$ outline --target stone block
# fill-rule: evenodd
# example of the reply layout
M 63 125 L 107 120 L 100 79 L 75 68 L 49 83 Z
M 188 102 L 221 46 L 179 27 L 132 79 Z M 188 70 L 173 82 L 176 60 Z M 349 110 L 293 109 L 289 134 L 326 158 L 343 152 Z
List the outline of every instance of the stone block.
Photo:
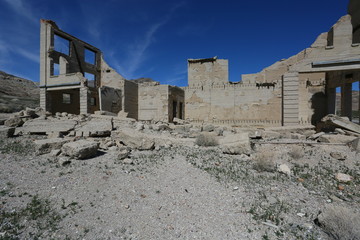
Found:
M 72 120 L 68 120 L 48 119 L 47 120 L 41 119 L 34 119 L 24 123 L 23 128 L 23 133 L 38 134 L 45 134 L 49 132 L 55 132 L 66 133 L 74 129 L 74 128 L 77 123 L 76 121 Z
M 61 150 L 63 154 L 76 159 L 84 159 L 93 157 L 97 154 L 98 146 L 99 148 L 99 143 L 91 141 L 83 140 L 78 140 L 80 141 L 66 143 L 62 146 Z
M 49 139 L 35 140 L 34 142 L 37 154 L 43 154 L 50 153 L 52 150 L 61 149 L 62 146 L 70 141 L 69 139 L 57 138 L 53 138 Z
M 252 151 L 249 138 L 248 133 L 239 133 L 232 135 L 228 135 L 219 141 L 223 153 L 228 154 L 237 154 L 235 155 L 243 154 L 250 155 Z
M 155 144 L 154 140 L 149 138 L 149 137 L 142 135 L 131 135 L 127 133 L 120 131 L 116 132 L 113 132 L 112 137 L 116 140 L 118 140 L 124 144 L 124 145 L 129 147 L 133 149 L 144 150 L 150 150 L 154 149 L 155 145 Z
M 356 139 L 356 137 L 352 136 L 343 135 L 339 134 L 324 134 L 318 138 L 319 143 L 320 142 L 327 143 L 342 143 L 346 144 L 351 142 L 352 141 Z

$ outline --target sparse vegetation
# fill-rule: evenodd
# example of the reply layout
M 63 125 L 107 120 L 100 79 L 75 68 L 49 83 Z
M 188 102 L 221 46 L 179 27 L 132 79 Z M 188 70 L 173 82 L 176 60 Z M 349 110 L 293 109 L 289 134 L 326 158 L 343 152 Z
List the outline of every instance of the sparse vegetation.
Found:
M 273 172 L 275 169 L 275 164 L 274 160 L 275 154 L 272 152 L 260 152 L 255 156 L 253 166 L 254 169 L 260 172 L 266 171 L 269 172 Z
M 16 153 L 20 155 L 25 155 L 33 152 L 34 150 L 34 146 L 32 141 L 26 140 L 26 141 L 14 139 L 9 139 L 3 140 L 5 139 L 0 139 L 0 152 L 3 153 Z
M 206 134 L 202 133 L 204 134 L 199 134 L 196 139 L 195 142 L 196 145 L 201 146 L 207 147 L 212 146 L 217 146 L 219 144 L 215 136 L 210 134 Z
M 300 146 L 298 146 L 294 145 L 296 146 L 292 146 L 289 152 L 288 151 L 289 156 L 296 160 L 302 158 L 304 155 L 304 151 L 302 147 Z
M 36 195 L 32 197 L 31 201 L 27 204 L 25 208 L 12 210 L 8 211 L 2 210 L 0 216 L 0 231 L 2 235 L 0 239 L 30 239 L 49 238 L 53 232 L 57 230 L 59 223 L 63 217 L 53 208 L 49 200 L 41 198 Z

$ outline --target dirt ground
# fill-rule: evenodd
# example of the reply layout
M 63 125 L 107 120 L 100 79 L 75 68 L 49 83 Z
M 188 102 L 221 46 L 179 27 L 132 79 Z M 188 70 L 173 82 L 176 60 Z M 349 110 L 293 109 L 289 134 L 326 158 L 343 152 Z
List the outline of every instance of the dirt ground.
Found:
M 24 135 L 0 140 L 1 151 L 0 192 L 1 223 L 0 232 L 0 239 L 347 239 L 348 233 L 358 240 L 360 222 L 353 222 L 359 220 L 360 198 L 360 156 L 344 144 L 300 143 L 296 140 L 284 137 L 273 141 L 252 140 L 252 154 L 243 154 L 231 155 L 223 153 L 221 146 L 201 147 L 194 144 L 195 138 L 187 138 L 184 145 L 179 139 L 178 144 L 171 144 L 148 151 L 132 150 L 127 162 L 118 158 L 118 151 L 114 148 L 106 150 L 99 150 L 97 156 L 83 160 L 69 159 L 51 154 L 37 155 L 33 144 L 34 140 L 45 136 Z M 325 221 L 343 221 L 341 209 L 348 209 L 352 215 L 345 217 L 350 220 L 341 228 L 334 230 L 325 227 L 331 223 Z M 319 214 L 330 208 L 339 209 L 332 218 L 328 218 L 319 223 Z M 351 175 L 351 181 L 343 183 L 335 179 L 337 172 Z M 291 169 L 289 173 L 277 170 L 282 163 Z M 167 138 L 180 139 L 175 135 Z M 336 233 L 342 237 L 336 238 Z

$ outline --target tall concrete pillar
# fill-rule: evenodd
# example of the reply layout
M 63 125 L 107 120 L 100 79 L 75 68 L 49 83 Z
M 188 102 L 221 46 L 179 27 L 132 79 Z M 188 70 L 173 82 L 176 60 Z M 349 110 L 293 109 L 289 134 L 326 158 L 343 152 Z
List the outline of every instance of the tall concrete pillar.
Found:
M 40 107 L 45 110 L 49 110 L 47 109 L 48 105 L 47 107 L 47 102 L 46 89 L 44 88 L 40 88 Z
M 351 121 L 352 119 L 352 83 L 346 83 L 342 86 L 341 91 L 341 115 L 344 116 L 348 117 Z
M 80 90 L 80 114 L 87 114 L 88 112 L 89 105 L 88 100 L 88 88 L 86 87 L 81 87 Z
M 283 114 L 283 118 L 282 116 L 284 126 L 294 125 L 299 124 L 299 73 L 297 72 L 288 72 L 283 75 Z

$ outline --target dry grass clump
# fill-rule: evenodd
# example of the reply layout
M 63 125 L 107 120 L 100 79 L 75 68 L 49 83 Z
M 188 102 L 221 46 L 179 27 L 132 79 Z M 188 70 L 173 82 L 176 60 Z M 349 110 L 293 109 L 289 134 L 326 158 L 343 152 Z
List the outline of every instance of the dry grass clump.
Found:
M 288 153 L 290 157 L 292 157 L 294 159 L 299 159 L 303 157 L 304 155 L 304 149 L 300 146 L 295 146 L 297 145 L 293 146 L 292 147 Z
M 357 214 L 347 208 L 339 206 L 330 206 L 321 213 L 318 217 L 318 222 L 320 227 L 329 235 L 334 239 L 339 240 L 360 240 L 360 214 Z
M 204 147 L 213 146 L 217 146 L 219 144 L 215 136 L 214 135 L 206 134 L 199 134 L 196 139 L 195 142 L 196 145 L 201 146 L 206 146 Z
M 271 172 L 275 171 L 275 166 L 274 157 L 276 155 L 272 152 L 260 152 L 255 156 L 253 166 L 254 169 L 260 172 L 267 171 L 267 172 Z

